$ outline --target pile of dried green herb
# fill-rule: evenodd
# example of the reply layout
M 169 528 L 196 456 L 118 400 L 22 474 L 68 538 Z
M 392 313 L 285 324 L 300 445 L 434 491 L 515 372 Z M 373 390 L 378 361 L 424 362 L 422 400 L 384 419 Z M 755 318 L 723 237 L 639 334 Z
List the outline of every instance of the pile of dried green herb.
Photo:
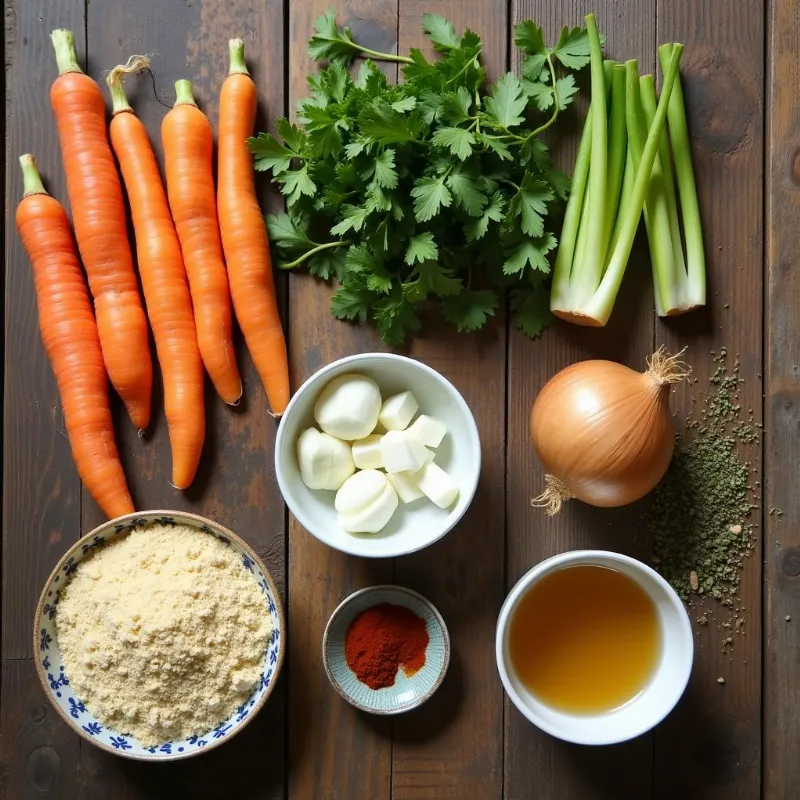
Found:
M 759 431 L 751 411 L 745 415 L 739 402 L 740 377 L 738 360 L 728 370 L 727 353 L 724 349 L 713 355 L 716 366 L 700 415 L 690 414 L 686 422 L 687 434 L 678 437 L 674 457 L 666 476 L 655 491 L 650 526 L 654 542 L 653 563 L 690 608 L 703 598 L 713 598 L 736 613 L 735 621 L 736 631 L 744 624 L 739 616 L 738 591 L 742 567 L 753 546 L 754 524 L 749 515 L 756 506 L 751 464 L 742 459 L 737 444 L 751 445 L 758 441 Z M 696 621 L 707 625 L 707 618 L 703 615 Z

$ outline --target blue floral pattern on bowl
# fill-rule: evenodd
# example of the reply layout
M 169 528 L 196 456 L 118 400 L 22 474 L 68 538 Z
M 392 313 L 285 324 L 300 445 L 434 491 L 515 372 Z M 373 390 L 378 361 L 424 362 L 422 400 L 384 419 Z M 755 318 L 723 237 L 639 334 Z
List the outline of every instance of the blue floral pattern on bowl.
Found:
M 354 706 L 366 712 L 383 715 L 397 714 L 416 708 L 432 696 L 443 680 L 449 664 L 450 652 L 449 634 L 441 615 L 429 601 L 414 591 L 398 586 L 385 585 L 372 587 L 355 592 L 343 601 L 332 614 L 323 637 L 323 661 L 329 680 L 338 693 Z M 407 676 L 399 669 L 393 686 L 375 690 L 360 682 L 347 664 L 344 650 L 346 634 L 356 615 L 382 602 L 407 607 L 425 621 L 429 639 L 425 655 L 425 665 L 415 674 Z
M 37 670 L 45 692 L 64 720 L 80 735 L 102 748 L 126 757 L 153 761 L 174 760 L 191 756 L 224 742 L 244 727 L 263 705 L 274 687 L 283 662 L 285 629 L 280 597 L 269 573 L 251 548 L 224 528 L 195 515 L 176 512 L 155 511 L 139 513 L 105 523 L 75 543 L 56 566 L 43 590 L 37 610 L 34 636 Z M 262 677 L 252 694 L 228 719 L 221 721 L 213 730 L 200 732 L 185 739 L 162 743 L 155 747 L 145 747 L 133 737 L 108 728 L 96 719 L 78 696 L 74 695 L 63 665 L 57 639 L 55 622 L 60 593 L 81 561 L 95 551 L 127 535 L 131 530 L 151 523 L 188 525 L 216 537 L 234 549 L 241 557 L 243 566 L 253 575 L 264 598 L 265 610 L 273 619 L 273 632 L 265 654 Z

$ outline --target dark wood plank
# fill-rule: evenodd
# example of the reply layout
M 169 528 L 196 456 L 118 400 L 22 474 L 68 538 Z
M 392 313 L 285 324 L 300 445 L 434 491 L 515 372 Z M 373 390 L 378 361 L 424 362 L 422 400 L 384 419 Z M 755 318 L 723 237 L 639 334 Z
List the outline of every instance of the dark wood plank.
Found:
M 460 334 L 442 324 L 426 323 L 425 336 L 415 341 L 409 353 L 441 371 L 463 393 L 479 425 L 482 448 L 482 480 L 467 517 L 443 541 L 420 553 L 396 560 L 395 582 L 416 589 L 433 602 L 445 618 L 451 634 L 452 656 L 449 674 L 436 695 L 417 712 L 397 718 L 394 727 L 392 785 L 392 800 L 499 799 L 502 795 L 502 752 L 503 694 L 496 673 L 493 640 L 497 614 L 503 599 L 504 553 L 504 473 L 505 423 L 503 412 L 506 336 L 504 309 L 480 336 Z M 467 6 L 454 0 L 436 3 L 434 10 L 426 0 L 401 0 L 399 7 L 399 52 L 406 53 L 410 47 L 420 47 L 431 56 L 432 50 L 421 31 L 421 15 L 431 9 L 451 20 L 459 32 L 468 27 L 480 34 L 484 43 L 483 58 L 492 79 L 507 71 L 507 3 L 497 0 Z
M 658 338 L 675 350 L 687 345 L 697 384 L 679 386 L 676 396 L 679 419 L 692 408 L 692 395 L 708 386 L 708 377 L 714 369 L 709 352 L 724 348 L 741 359 L 741 406 L 755 409 L 757 422 L 761 420 L 762 296 L 763 59 L 764 5 L 758 0 L 730 4 L 721 0 L 676 3 L 659 1 L 657 30 L 658 42 L 679 41 L 685 44 L 682 70 L 708 264 L 709 302 L 707 308 L 658 327 Z M 702 798 L 758 798 L 760 793 L 761 561 L 759 545 L 746 565 L 741 590 L 742 604 L 746 609 L 746 635 L 737 637 L 733 651 L 724 656 L 720 644 L 727 634 L 714 624 L 698 631 L 694 674 L 683 702 L 656 735 L 654 795 L 665 800 L 690 789 Z M 760 471 L 760 446 L 743 448 L 742 455 Z
M 64 430 L 57 388 L 40 339 L 33 281 L 29 263 L 15 229 L 14 211 L 22 193 L 17 157 L 26 151 L 36 154 L 49 192 L 67 204 L 55 125 L 49 105 L 49 87 L 56 74 L 48 32 L 57 27 L 75 28 L 79 52 L 83 52 L 84 3 L 80 0 L 5 2 L 5 6 L 6 153 L 5 312 L 3 472 L 2 647 L 3 656 L 0 719 L 0 795 L 7 798 L 39 797 L 56 798 L 76 795 L 78 743 L 47 703 L 33 667 L 32 620 L 41 585 L 66 546 L 80 533 L 80 485 Z
M 392 561 L 358 559 L 339 553 L 318 542 L 292 518 L 289 529 L 289 746 L 289 797 L 293 800 L 346 798 L 350 800 L 389 800 L 391 789 L 391 724 L 387 719 L 369 717 L 353 709 L 332 690 L 323 670 L 319 653 L 323 630 L 336 605 L 351 592 L 369 585 L 393 582 Z M 328 362 L 353 353 L 386 350 L 373 330 L 338 322 L 329 314 L 330 294 L 325 286 L 302 274 L 290 279 L 290 358 L 294 388 Z M 305 48 L 317 16 L 334 7 L 338 24 L 350 24 L 356 37 L 385 52 L 396 48 L 397 10 L 396 0 L 338 0 L 314 0 L 290 5 L 289 46 L 289 71 L 290 107 L 293 111 L 297 101 L 306 96 L 306 77 L 314 68 Z M 395 65 L 385 65 L 389 77 L 396 77 Z
M 61 719 L 46 699 L 37 676 L 33 660 L 27 659 L 4 661 L 2 675 L 3 721 L 2 748 L 0 755 L 0 797 L 9 800 L 21 800 L 34 797 L 49 800 L 77 797 L 78 739 Z
M 539 390 L 552 375 L 573 362 L 590 358 L 609 358 L 642 370 L 653 345 L 653 304 L 646 243 L 638 241 L 608 326 L 603 329 L 588 329 L 559 323 L 533 343 L 514 330 L 509 340 L 507 489 L 507 589 L 536 562 L 564 551 L 589 547 L 621 551 L 642 559 L 650 552 L 641 519 L 645 503 L 622 509 L 593 509 L 576 502 L 568 503 L 556 518 L 546 518 L 542 510 L 530 508 L 530 499 L 541 491 L 543 475 L 530 443 L 529 424 L 530 408 Z M 652 738 L 646 735 L 631 743 L 608 748 L 582 748 L 557 741 L 532 726 L 506 700 L 505 749 L 505 785 L 508 798 L 526 797 L 535 785 L 541 796 L 569 800 L 604 798 L 642 800 L 651 796 Z M 638 57 L 641 71 L 653 72 L 655 64 L 654 38 L 655 0 L 639 0 L 621 5 L 615 2 L 520 0 L 513 4 L 513 23 L 530 18 L 544 26 L 548 37 L 557 37 L 562 25 L 582 25 L 585 14 L 595 12 L 599 29 L 607 35 L 606 53 L 619 60 Z M 562 168 L 571 171 L 576 140 L 574 136 L 559 140 L 555 146 Z
M 89 69 L 95 79 L 133 53 L 153 53 L 153 79 L 146 75 L 128 81 L 129 99 L 147 128 L 161 160 L 160 125 L 167 108 L 174 100 L 173 81 L 186 77 L 194 83 L 196 99 L 216 127 L 219 89 L 227 73 L 228 38 L 244 37 L 248 65 L 258 85 L 262 118 L 283 112 L 283 5 L 277 0 L 253 5 L 242 0 L 220 4 L 209 1 L 177 4 L 148 0 L 132 4 L 95 0 L 88 9 Z M 225 406 L 206 380 L 207 435 L 200 470 L 192 488 L 178 493 L 168 484 L 172 460 L 157 379 L 153 429 L 143 441 L 124 417 L 119 420 L 119 445 L 137 508 L 188 509 L 216 520 L 243 536 L 265 560 L 282 592 L 284 588 L 285 511 L 274 478 L 272 451 L 276 424 L 270 417 L 263 388 L 239 336 L 238 356 L 245 386 L 243 403 L 235 410 Z M 174 796 L 177 787 L 192 797 L 219 796 L 218 774 L 226 772 L 226 789 L 233 796 L 247 792 L 250 797 L 283 798 L 285 684 L 283 680 L 258 718 L 233 742 L 203 758 L 174 765 L 167 780 L 160 766 L 132 768 L 129 764 L 86 745 L 80 750 L 87 797 L 118 798 Z M 84 492 L 83 525 L 88 530 L 100 520 L 97 509 Z M 250 768 L 253 763 L 269 764 L 262 781 L 254 782 Z
M 797 88 L 800 84 L 800 6 L 792 0 L 772 0 L 768 20 L 766 187 L 766 271 L 765 332 L 766 376 L 764 482 L 766 584 L 764 618 L 763 781 L 764 800 L 790 798 L 800 785 L 800 714 L 800 688 L 798 658 L 800 651 L 800 505 L 796 490 L 797 476 L 800 472 L 800 452 L 797 447 L 800 424 L 800 280 L 797 269 L 800 245 L 800 118 L 798 114 Z M 782 514 L 768 512 L 771 508 L 781 508 Z
M 57 388 L 41 342 L 33 281 L 29 262 L 16 232 L 14 214 L 21 195 L 21 174 L 16 160 L 20 154 L 34 152 L 49 191 L 67 205 L 58 141 L 49 100 L 49 87 L 57 75 L 49 34 L 56 27 L 74 27 L 78 52 L 83 52 L 83 1 L 65 0 L 56 3 L 44 2 L 6 3 L 8 91 L 6 98 L 6 272 L 5 295 L 6 339 L 4 387 L 3 604 L 3 658 L 20 658 L 32 656 L 31 620 L 46 575 L 79 530 L 80 486 L 63 425 Z

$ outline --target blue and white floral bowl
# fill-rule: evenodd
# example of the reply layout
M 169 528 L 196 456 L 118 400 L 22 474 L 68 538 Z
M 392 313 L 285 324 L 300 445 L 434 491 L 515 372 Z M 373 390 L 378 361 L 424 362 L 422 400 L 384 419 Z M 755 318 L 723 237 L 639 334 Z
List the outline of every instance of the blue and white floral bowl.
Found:
M 400 586 L 380 585 L 359 590 L 348 597 L 335 609 L 325 629 L 322 645 L 323 664 L 331 684 L 342 697 L 355 707 L 366 712 L 381 715 L 392 715 L 402 713 L 418 707 L 435 693 L 445 676 L 450 661 L 450 643 L 448 630 L 439 612 L 428 600 L 418 593 Z M 345 654 L 345 638 L 351 623 L 363 611 L 381 603 L 387 603 L 407 607 L 425 621 L 429 640 L 425 655 L 425 665 L 409 678 L 399 669 L 393 686 L 375 690 L 360 682 L 347 664 Z
M 152 761 L 166 761 L 182 759 L 207 751 L 230 739 L 244 727 L 263 706 L 274 688 L 283 662 L 285 647 L 285 623 L 280 597 L 271 575 L 256 553 L 243 540 L 221 525 L 197 515 L 174 511 L 146 511 L 117 518 L 104 523 L 76 542 L 59 561 L 45 585 L 36 610 L 34 633 L 34 646 L 37 673 L 47 696 L 66 723 L 81 736 L 102 749 L 128 758 Z M 88 554 L 127 535 L 131 530 L 151 523 L 182 524 L 201 530 L 228 544 L 241 556 L 243 567 L 252 573 L 264 597 L 265 613 L 272 615 L 273 633 L 266 652 L 261 681 L 248 700 L 239 707 L 234 714 L 210 731 L 150 748 L 145 747 L 133 737 L 108 728 L 97 720 L 74 693 L 63 665 L 56 635 L 55 618 L 60 592 L 77 566 Z

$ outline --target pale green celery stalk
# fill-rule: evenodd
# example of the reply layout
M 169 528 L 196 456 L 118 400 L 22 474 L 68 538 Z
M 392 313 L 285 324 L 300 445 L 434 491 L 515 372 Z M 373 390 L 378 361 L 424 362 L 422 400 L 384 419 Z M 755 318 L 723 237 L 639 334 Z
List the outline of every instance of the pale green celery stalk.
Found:
M 604 264 L 604 253 L 600 250 L 605 229 L 605 202 L 607 143 L 606 86 L 601 44 L 594 14 L 588 14 L 585 19 L 589 38 L 591 81 L 591 99 L 590 113 L 592 117 L 590 159 L 590 165 L 586 195 L 584 202 L 589 204 L 584 259 L 574 261 L 571 271 L 569 292 L 573 302 L 583 303 L 591 298 L 600 282 Z M 551 310 L 555 313 L 565 310 L 567 318 L 571 315 L 571 308 L 561 308 L 560 299 L 551 294 Z
M 669 215 L 669 207 L 663 171 L 657 154 L 651 172 L 650 181 L 647 189 L 645 207 L 647 215 L 648 239 L 651 263 L 654 275 L 657 307 L 666 308 L 673 298 L 676 287 L 681 287 L 676 275 Z M 627 72 L 628 127 L 631 144 L 631 153 L 635 169 L 643 151 L 648 129 L 642 107 L 639 75 L 635 62 L 630 62 L 626 66 Z
M 579 311 L 587 324 L 602 326 L 608 321 L 629 257 L 644 204 L 653 165 L 657 156 L 659 141 L 666 122 L 668 104 L 676 78 L 683 49 L 682 45 L 676 43 L 672 52 L 653 124 L 650 129 L 642 153 L 634 151 L 630 127 L 628 133 L 635 178 L 629 202 L 624 208 L 620 206 L 619 216 L 623 217 L 616 245 L 609 259 L 608 265 L 598 290 L 587 305 Z M 636 96 L 638 99 L 638 69 L 634 63 L 636 74 Z M 626 117 L 631 108 L 626 104 Z
M 589 225 L 588 219 L 591 208 L 588 203 L 584 202 L 580 222 L 577 246 L 573 260 L 580 263 L 584 260 L 586 253 L 586 247 Z M 612 79 L 614 67 L 619 66 L 614 60 L 604 60 L 604 74 L 606 86 L 606 93 L 607 113 L 610 119 L 614 108 L 611 106 L 612 88 L 613 83 Z M 607 211 L 605 230 L 603 240 L 603 247 L 607 247 L 610 228 L 613 224 L 617 198 L 615 198 L 615 205 L 613 211 Z M 611 136 L 612 131 L 609 125 L 607 146 L 610 154 L 613 150 L 614 146 Z M 611 166 L 609 163 L 607 180 L 611 186 Z M 624 127 L 624 114 L 623 116 L 623 129 Z M 617 193 L 619 190 L 619 185 L 617 185 Z
M 567 204 L 553 274 L 551 297 L 561 305 L 569 303 L 570 278 L 585 198 L 590 162 L 592 112 L 590 104 L 582 133 L 574 165 L 569 198 Z
M 669 309 L 682 307 L 686 288 L 686 271 L 681 238 L 676 193 L 666 130 L 661 137 L 658 155 L 651 179 L 651 190 L 656 180 L 656 170 L 660 169 L 662 176 L 662 184 L 667 206 L 672 252 L 671 280 L 659 289 L 657 271 L 653 271 L 656 305 L 657 313 L 663 317 Z M 657 101 L 653 75 L 645 75 L 640 78 L 641 101 L 646 125 L 649 129 L 655 116 Z M 669 298 L 665 307 L 662 297 Z M 648 236 L 650 235 L 648 221 Z
M 611 102 L 608 127 L 608 169 L 605 204 L 606 212 L 605 228 L 602 246 L 604 257 L 610 252 L 609 246 L 618 211 L 627 150 L 626 105 L 625 67 L 621 64 L 614 63 L 612 70 Z
M 630 154 L 630 147 L 629 144 L 626 150 L 626 155 L 622 187 L 619 200 L 618 209 L 624 209 L 629 205 L 632 194 L 634 179 L 634 171 Z M 608 250 L 608 258 L 613 253 L 617 245 L 624 220 L 624 216 L 618 213 L 615 222 Z
M 673 314 L 706 304 L 706 272 L 702 230 L 696 186 L 692 163 L 684 100 L 680 79 L 678 78 L 671 96 L 668 111 L 668 121 L 684 230 L 688 282 L 684 308 L 674 310 Z M 673 49 L 682 45 L 669 44 L 659 47 L 659 56 L 662 69 L 670 62 Z

